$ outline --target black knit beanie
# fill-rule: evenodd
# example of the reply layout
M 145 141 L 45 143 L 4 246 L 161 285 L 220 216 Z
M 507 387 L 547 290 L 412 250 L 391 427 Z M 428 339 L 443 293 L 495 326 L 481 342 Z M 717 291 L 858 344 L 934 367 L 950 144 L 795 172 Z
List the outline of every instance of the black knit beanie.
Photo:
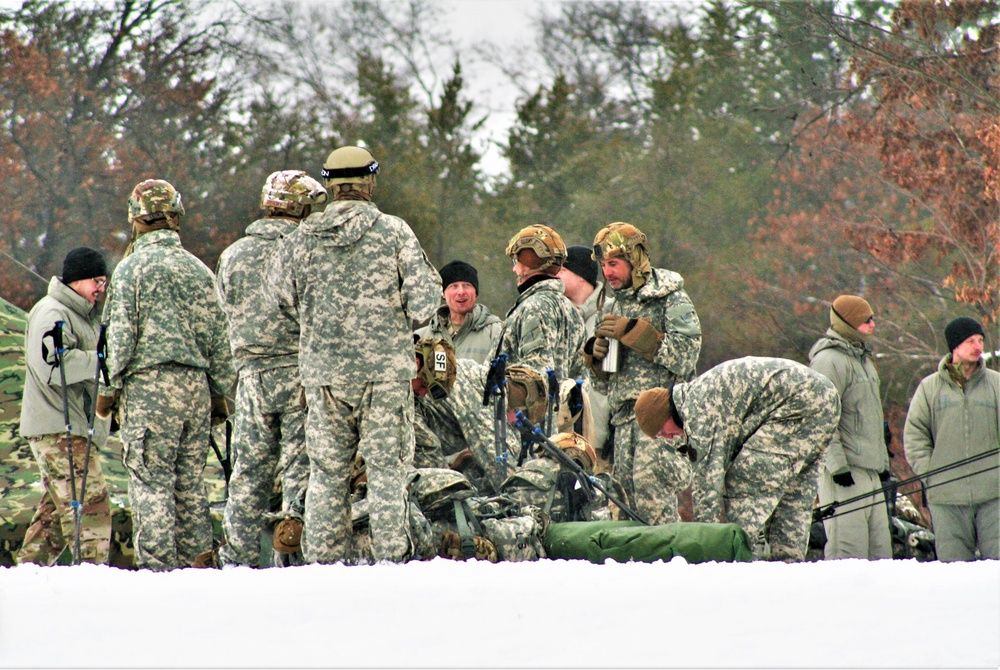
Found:
M 64 260 L 62 272 L 62 282 L 67 285 L 75 281 L 103 276 L 107 276 L 107 266 L 101 253 L 93 249 L 85 247 L 80 247 L 69 251 Z
M 592 257 L 593 249 L 591 248 L 579 245 L 574 245 L 567 248 L 567 257 L 563 265 L 563 267 L 571 271 L 589 283 L 596 288 L 598 275 L 598 264 Z
M 945 329 L 945 337 L 950 353 L 967 339 L 972 336 L 977 334 L 985 337 L 985 333 L 980 323 L 974 319 L 967 317 L 958 317 L 950 322 Z
M 466 282 L 470 284 L 476 289 L 477 296 L 479 292 L 478 273 L 475 267 L 468 263 L 458 260 L 453 260 L 441 268 L 439 273 L 442 280 L 442 289 L 455 282 Z

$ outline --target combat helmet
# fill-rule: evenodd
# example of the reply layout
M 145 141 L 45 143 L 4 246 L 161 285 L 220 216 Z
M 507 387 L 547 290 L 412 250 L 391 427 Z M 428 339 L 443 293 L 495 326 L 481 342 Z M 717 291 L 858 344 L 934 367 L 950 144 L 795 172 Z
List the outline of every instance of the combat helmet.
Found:
M 507 393 L 508 397 L 507 406 L 508 411 L 514 412 L 520 410 L 525 410 L 529 421 L 536 425 L 544 419 L 547 409 L 547 392 L 545 380 L 539 373 L 528 367 L 515 365 L 506 368 Z
M 566 455 L 576 462 L 587 472 L 592 474 L 597 461 L 596 453 L 590 444 L 580 435 L 573 432 L 563 432 L 550 437 L 550 441 L 563 450 Z
M 561 268 L 567 256 L 567 247 L 559 234 L 551 228 L 542 224 L 535 224 L 522 229 L 511 238 L 505 250 L 505 255 L 517 262 L 519 253 L 523 250 L 530 250 L 541 260 L 541 265 L 531 269 L 545 272 L 551 268 Z M 548 274 L 552 274 L 551 270 Z
M 620 258 L 629 262 L 632 267 L 632 275 L 633 287 L 637 289 L 642 286 L 651 270 L 647 237 L 638 228 L 631 224 L 623 222 L 616 222 L 607 225 L 598 232 L 593 241 L 593 258 L 597 261 L 614 258 Z
M 366 149 L 356 146 L 345 146 L 332 151 L 325 162 L 321 173 L 328 187 L 332 185 L 348 183 L 360 184 L 369 183 L 378 172 L 380 165 Z
M 130 222 L 137 219 L 147 223 L 166 218 L 169 215 L 183 216 L 185 212 L 180 193 L 167 181 L 156 179 L 148 179 L 137 184 L 132 191 L 128 199 L 128 214 Z
M 451 343 L 442 338 L 424 338 L 416 341 L 414 346 L 416 355 L 421 358 L 422 364 L 418 373 L 429 393 L 434 400 L 442 400 L 448 396 L 455 383 L 457 371 L 457 363 Z
M 302 170 L 283 170 L 271 174 L 266 180 L 261 193 L 260 208 L 273 214 L 301 218 L 309 214 L 313 206 L 327 202 L 328 197 L 325 187 Z

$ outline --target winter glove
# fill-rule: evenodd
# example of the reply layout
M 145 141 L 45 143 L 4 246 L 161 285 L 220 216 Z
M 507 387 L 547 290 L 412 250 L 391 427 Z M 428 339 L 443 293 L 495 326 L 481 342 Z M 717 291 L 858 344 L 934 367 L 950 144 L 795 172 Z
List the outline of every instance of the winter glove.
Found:
M 843 472 L 845 473 L 834 474 L 832 477 L 833 481 L 840 486 L 847 487 L 853 486 L 855 483 L 852 476 L 850 472 Z
M 596 334 L 601 337 L 617 339 L 623 344 L 640 354 L 647 360 L 651 360 L 659 349 L 663 335 L 653 327 L 650 321 L 644 318 L 628 319 L 610 314 L 605 316 L 596 329 Z
M 890 470 L 886 470 L 879 473 L 878 475 L 880 482 L 885 482 L 889 480 L 891 476 Z
M 225 397 L 211 397 L 211 425 L 216 426 L 222 424 L 228 417 L 230 413 L 227 402 Z
M 601 361 L 606 357 L 609 349 L 608 340 L 602 337 L 593 336 L 585 342 L 583 349 L 583 357 L 585 365 L 596 372 L 600 372 Z
M 110 417 L 112 413 L 116 410 L 118 404 L 119 394 L 118 390 L 114 390 L 110 393 L 98 395 L 95 410 L 96 416 L 102 419 L 106 419 Z

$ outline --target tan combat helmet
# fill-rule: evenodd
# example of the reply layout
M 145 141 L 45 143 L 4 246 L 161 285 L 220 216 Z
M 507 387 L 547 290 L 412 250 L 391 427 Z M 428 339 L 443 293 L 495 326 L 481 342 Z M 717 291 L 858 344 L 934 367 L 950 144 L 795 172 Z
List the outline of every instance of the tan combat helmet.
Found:
M 596 235 L 593 242 L 593 258 L 597 261 L 614 258 L 620 258 L 629 262 L 632 267 L 632 286 L 637 291 L 644 283 L 651 270 L 649 258 L 647 236 L 632 224 L 621 222 L 615 222 L 604 227 Z
M 180 193 L 167 181 L 156 179 L 149 179 L 141 182 L 134 187 L 128 199 L 128 214 L 130 222 L 137 219 L 145 223 L 150 223 L 157 220 L 165 218 L 169 215 L 183 216 L 185 212 Z
M 415 353 L 421 359 L 422 364 L 418 373 L 429 393 L 434 400 L 441 400 L 448 396 L 454 385 L 457 373 L 457 363 L 453 348 L 450 342 L 442 338 L 422 338 L 415 343 Z
M 260 208 L 267 211 L 272 215 L 302 218 L 311 213 L 313 206 L 325 203 L 328 198 L 326 190 L 320 183 L 301 170 L 283 170 L 271 174 L 263 184 L 260 201 Z
M 507 392 L 507 410 L 513 412 L 524 410 L 529 421 L 536 425 L 544 419 L 547 411 L 547 390 L 544 378 L 536 371 L 528 367 L 515 365 L 506 368 Z
M 542 224 L 535 224 L 524 228 L 511 238 L 505 250 L 505 254 L 515 261 L 519 260 L 518 255 L 522 250 L 530 250 L 539 259 L 540 263 L 524 263 L 534 270 L 541 271 L 552 275 L 561 268 L 567 256 L 567 247 L 559 234 L 551 228 Z
M 579 434 L 572 432 L 563 432 L 550 437 L 550 441 L 564 451 L 570 458 L 576 462 L 588 473 L 593 474 L 597 459 L 596 453 L 590 444 Z

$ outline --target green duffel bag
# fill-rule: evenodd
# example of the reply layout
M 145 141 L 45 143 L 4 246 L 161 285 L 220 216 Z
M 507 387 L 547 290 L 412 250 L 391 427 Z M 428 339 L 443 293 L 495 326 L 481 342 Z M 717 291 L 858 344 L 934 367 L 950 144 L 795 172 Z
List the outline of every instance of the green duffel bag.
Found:
M 595 521 L 583 522 L 551 523 L 544 538 L 544 547 L 550 559 L 583 559 L 602 564 L 608 559 L 623 562 L 631 561 L 642 562 L 668 561 L 675 556 L 683 556 L 689 563 L 747 561 L 752 561 L 752 543 L 747 533 L 735 524 L 703 523 L 673 523 L 656 526 L 647 526 L 635 521 Z

